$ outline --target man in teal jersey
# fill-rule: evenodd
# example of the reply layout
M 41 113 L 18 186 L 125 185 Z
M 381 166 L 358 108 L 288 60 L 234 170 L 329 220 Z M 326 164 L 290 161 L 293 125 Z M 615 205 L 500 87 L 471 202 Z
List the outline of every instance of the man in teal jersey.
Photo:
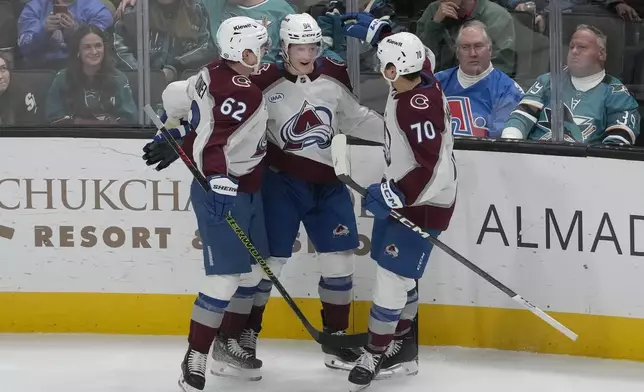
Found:
M 614 144 L 630 146 L 634 144 L 640 132 L 640 116 L 638 112 L 638 104 L 628 90 L 618 79 L 606 74 L 604 67 L 606 56 L 606 36 L 597 28 L 587 25 L 579 25 L 570 41 L 567 64 L 562 80 L 562 98 L 564 110 L 564 141 L 591 144 Z M 538 140 L 548 141 L 552 139 L 551 76 L 550 73 L 540 76 L 521 101 L 505 123 L 502 138 Z

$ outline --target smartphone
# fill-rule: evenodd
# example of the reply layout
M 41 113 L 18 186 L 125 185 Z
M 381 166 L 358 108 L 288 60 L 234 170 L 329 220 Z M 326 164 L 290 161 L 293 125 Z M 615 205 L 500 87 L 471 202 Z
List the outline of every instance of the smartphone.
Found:
M 53 10 L 53 14 L 68 14 L 68 9 L 67 5 L 55 4 L 54 3 Z

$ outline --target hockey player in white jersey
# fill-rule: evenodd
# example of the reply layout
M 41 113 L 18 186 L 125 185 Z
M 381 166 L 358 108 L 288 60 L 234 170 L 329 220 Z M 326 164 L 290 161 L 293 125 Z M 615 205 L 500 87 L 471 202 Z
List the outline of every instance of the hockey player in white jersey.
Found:
M 260 23 L 247 17 L 235 17 L 222 22 L 217 34 L 217 41 L 222 59 L 211 63 L 190 79 L 169 84 L 163 94 L 166 124 L 181 123 L 189 130 L 183 140 L 183 148 L 212 186 L 212 191 L 206 193 L 195 179 L 192 184 L 190 194 L 203 246 L 205 277 L 200 284 L 200 291 L 193 305 L 188 340 L 189 346 L 182 364 L 179 385 L 186 392 L 204 390 L 207 355 L 220 328 L 224 312 L 234 294 L 248 287 L 254 290 L 261 278 L 260 269 L 224 218 L 229 212 L 264 257 L 268 257 L 268 246 L 265 229 L 260 189 L 263 175 L 261 162 L 266 152 L 266 124 L 268 115 L 261 90 L 250 81 L 249 76 L 260 64 L 262 56 L 268 48 L 268 36 L 266 28 Z M 220 340 L 215 346 L 214 367 L 231 364 L 251 370 L 260 368 L 256 362 L 239 347 L 237 341 Z M 168 147 L 158 137 L 144 148 L 146 161 L 153 163 Z M 157 160 L 162 166 L 168 162 Z
M 344 334 L 349 325 L 350 306 L 353 296 L 354 249 L 359 246 L 357 226 L 349 190 L 336 177 L 333 169 L 330 147 L 333 136 L 341 132 L 360 138 L 380 142 L 384 141 L 384 124 L 381 116 L 360 104 L 353 93 L 345 64 L 320 55 L 322 51 L 322 33 L 315 19 L 307 14 L 287 15 L 281 23 L 280 35 L 283 63 L 266 64 L 251 78 L 263 91 L 268 103 L 268 150 L 266 158 L 269 167 L 265 172 L 262 194 L 264 202 L 266 225 L 271 257 L 267 261 L 276 277 L 290 257 L 301 222 L 315 248 L 321 274 L 318 291 L 322 306 L 323 329 L 329 333 Z M 272 288 L 272 284 L 265 275 L 255 293 L 247 291 L 234 296 L 224 318 L 220 339 L 239 339 L 240 345 L 253 355 L 256 349 L 257 335 L 261 329 L 263 313 Z M 361 350 L 323 348 L 327 367 L 350 370 L 360 355 Z M 225 369 L 220 374 L 233 375 Z
M 362 202 L 363 207 L 373 213 L 375 217 L 372 235 L 371 257 L 377 262 L 375 283 L 369 321 L 369 341 L 356 365 L 349 374 L 350 391 L 365 389 L 381 370 L 389 375 L 393 373 L 417 374 L 418 354 L 412 324 L 418 309 L 418 293 L 415 281 L 422 277 L 432 249 L 431 243 L 389 216 L 392 208 L 435 237 L 448 228 L 455 206 L 457 186 L 457 174 L 452 152 L 453 140 L 448 102 L 432 72 L 433 55 L 415 35 L 406 32 L 389 35 L 382 27 L 383 21 L 375 20 L 368 12 L 344 16 L 344 34 L 378 45 L 377 56 L 382 74 L 391 87 L 385 111 L 385 158 L 387 165 L 382 182 L 370 185 Z

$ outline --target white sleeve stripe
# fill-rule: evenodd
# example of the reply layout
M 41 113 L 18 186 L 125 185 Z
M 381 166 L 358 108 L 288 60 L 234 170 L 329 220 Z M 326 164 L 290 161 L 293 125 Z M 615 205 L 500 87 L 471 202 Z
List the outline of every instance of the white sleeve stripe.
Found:
M 607 140 L 615 140 L 627 145 L 631 145 L 631 142 L 628 141 L 623 137 L 619 135 L 609 135 L 611 136 L 607 136 L 604 140 L 604 142 Z
M 633 130 L 629 127 L 621 125 L 612 125 L 606 129 L 606 132 L 610 132 L 616 130 L 622 130 L 626 131 L 629 135 L 631 139 L 631 143 L 634 143 L 636 139 L 636 136 Z
M 512 112 L 520 115 L 524 117 L 534 124 L 535 123 L 537 122 L 537 118 L 536 118 L 533 116 L 524 111 L 518 109 Z
M 538 101 L 533 100 L 529 99 L 524 99 L 520 101 L 519 105 L 523 104 L 531 106 L 536 108 L 539 110 L 543 109 L 544 105 L 544 104 Z

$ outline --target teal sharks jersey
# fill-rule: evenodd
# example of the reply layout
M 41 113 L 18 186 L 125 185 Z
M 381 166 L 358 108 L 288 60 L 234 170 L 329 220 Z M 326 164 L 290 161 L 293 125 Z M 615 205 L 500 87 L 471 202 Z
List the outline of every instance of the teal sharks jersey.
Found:
M 639 134 L 640 118 L 638 111 L 638 104 L 625 86 L 617 79 L 608 75 L 596 86 L 587 91 L 581 91 L 574 88 L 569 72 L 564 72 L 562 95 L 564 107 L 564 141 L 594 144 L 598 143 L 632 145 Z M 505 128 L 517 128 L 526 140 L 552 140 L 551 77 L 549 73 L 539 77 L 526 94 L 505 124 Z

